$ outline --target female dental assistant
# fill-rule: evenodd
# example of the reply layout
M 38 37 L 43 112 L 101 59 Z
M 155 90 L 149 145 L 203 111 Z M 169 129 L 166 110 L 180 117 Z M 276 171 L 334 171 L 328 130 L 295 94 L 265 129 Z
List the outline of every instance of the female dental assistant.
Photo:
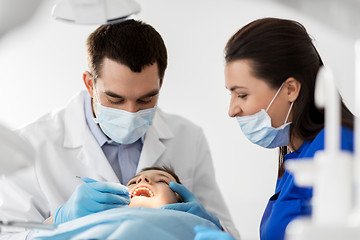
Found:
M 286 168 L 286 163 L 288 159 L 298 160 L 313 157 L 316 152 L 324 148 L 324 110 L 316 108 L 314 101 L 314 90 L 317 73 L 323 63 L 306 30 L 300 23 L 289 20 L 269 18 L 254 21 L 245 26 L 232 36 L 225 47 L 225 58 L 226 62 L 225 71 L 226 87 L 231 93 L 231 100 L 229 110 L 229 116 L 237 120 L 245 136 L 253 143 L 266 148 L 279 148 L 279 157 L 278 176 L 275 193 L 269 200 L 263 215 L 260 227 L 260 239 L 265 240 L 271 239 L 278 240 L 284 238 L 285 230 L 289 222 L 298 216 L 311 214 L 312 188 L 304 188 L 295 185 L 293 176 Z M 341 145 L 343 150 L 353 151 L 353 115 L 341 101 L 342 122 L 341 135 Z M 207 239 L 232 239 L 227 234 L 203 229 L 198 229 L 196 240 Z

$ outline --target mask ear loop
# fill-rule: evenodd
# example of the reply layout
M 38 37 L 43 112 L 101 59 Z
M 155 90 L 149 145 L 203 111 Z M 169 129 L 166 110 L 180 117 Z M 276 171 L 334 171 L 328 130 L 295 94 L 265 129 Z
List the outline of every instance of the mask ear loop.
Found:
M 292 102 L 286 117 L 284 124 L 286 124 L 287 121 L 293 106 L 294 102 Z
M 273 102 L 276 98 L 283 86 L 285 82 L 284 81 L 278 90 L 270 103 L 267 108 L 266 111 L 267 112 L 270 107 L 271 106 Z

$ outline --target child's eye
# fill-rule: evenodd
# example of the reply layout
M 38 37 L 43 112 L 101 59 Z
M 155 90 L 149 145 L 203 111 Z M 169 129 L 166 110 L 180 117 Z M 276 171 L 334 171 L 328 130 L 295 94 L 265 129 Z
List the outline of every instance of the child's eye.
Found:
M 135 181 L 132 181 L 127 184 L 128 186 L 136 183 Z
M 158 182 L 164 183 L 168 185 L 169 183 L 165 180 L 159 180 Z

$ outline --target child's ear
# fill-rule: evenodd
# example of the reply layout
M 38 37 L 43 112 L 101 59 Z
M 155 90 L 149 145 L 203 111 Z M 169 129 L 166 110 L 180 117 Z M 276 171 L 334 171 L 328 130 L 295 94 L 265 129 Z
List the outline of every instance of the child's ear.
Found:
M 175 193 L 175 194 L 177 198 L 178 203 L 182 203 L 183 201 L 182 197 L 177 193 Z

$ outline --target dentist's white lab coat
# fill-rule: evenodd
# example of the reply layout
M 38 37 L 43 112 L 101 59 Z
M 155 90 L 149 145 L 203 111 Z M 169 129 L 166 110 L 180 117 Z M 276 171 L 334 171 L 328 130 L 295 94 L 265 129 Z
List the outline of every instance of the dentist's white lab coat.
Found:
M 54 213 L 54 211 L 68 200 L 75 189 L 82 182 L 75 176 L 82 176 L 104 181 L 119 182 L 112 168 L 99 145 L 90 131 L 85 120 L 84 107 L 84 98 L 87 93 L 83 91 L 74 97 L 65 108 L 53 112 L 42 117 L 19 131 L 33 146 L 37 152 L 36 162 L 34 168 L 30 168 L 9 176 L 3 176 L 0 181 L 0 219 L 4 218 L 31 221 L 42 221 Z M 225 229 L 235 237 L 239 236 L 215 180 L 213 164 L 207 142 L 201 129 L 187 120 L 178 116 L 164 113 L 159 109 L 155 115 L 153 122 L 146 134 L 137 170 L 138 172 L 145 167 L 166 165 L 172 166 L 182 182 L 188 189 L 192 191 L 208 210 L 218 217 Z

